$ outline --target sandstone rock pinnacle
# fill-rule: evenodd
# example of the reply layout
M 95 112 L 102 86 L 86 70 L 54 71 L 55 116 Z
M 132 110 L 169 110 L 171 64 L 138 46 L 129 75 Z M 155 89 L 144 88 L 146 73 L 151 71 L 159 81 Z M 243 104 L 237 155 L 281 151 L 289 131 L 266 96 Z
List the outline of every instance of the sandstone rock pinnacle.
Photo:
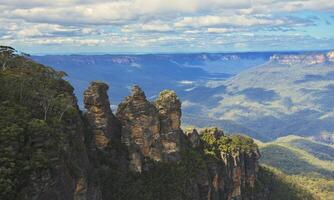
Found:
M 135 171 L 142 171 L 144 167 L 143 159 L 146 157 L 156 161 L 162 161 L 162 153 L 160 137 L 160 126 L 159 115 L 158 111 L 154 106 L 154 105 L 147 101 L 144 93 L 139 86 L 134 86 L 132 90 L 132 95 L 126 98 L 119 106 L 116 115 L 121 122 L 122 126 L 122 142 L 128 146 L 130 159 L 130 167 Z
M 113 114 L 110 108 L 110 104 L 108 94 L 107 96 L 108 85 L 104 83 L 100 82 L 92 82 L 88 88 L 84 93 L 84 103 L 87 110 L 86 116 L 89 126 L 93 133 L 92 143 L 95 144 L 95 148 L 103 149 L 107 146 L 110 140 L 114 137 L 119 137 L 120 133 L 120 129 L 118 121 Z
M 159 96 L 155 102 L 155 106 L 159 112 L 160 125 L 161 143 L 162 141 L 164 156 L 166 161 L 176 161 L 180 159 L 179 153 L 181 149 L 181 137 L 183 134 L 181 128 L 180 129 L 181 123 L 181 103 L 175 92 L 170 90 L 166 90 L 161 92 Z

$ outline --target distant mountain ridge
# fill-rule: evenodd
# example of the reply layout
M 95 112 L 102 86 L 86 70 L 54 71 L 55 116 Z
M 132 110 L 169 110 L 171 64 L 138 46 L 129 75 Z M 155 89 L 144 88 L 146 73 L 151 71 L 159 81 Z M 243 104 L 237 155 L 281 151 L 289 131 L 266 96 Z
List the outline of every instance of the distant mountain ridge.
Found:
M 155 94 L 165 88 L 173 89 L 178 93 L 182 101 L 184 110 L 183 120 L 186 124 L 198 126 L 202 124 L 208 124 L 224 127 L 231 133 L 241 132 L 262 140 L 269 140 L 292 133 L 302 135 L 315 135 L 325 132 L 334 132 L 334 126 L 332 122 L 334 115 L 334 105 L 333 101 L 334 87 L 334 78 L 333 51 L 315 51 L 313 52 L 275 52 L 253 53 L 217 53 L 175 54 L 118 55 L 99 55 L 35 56 L 31 57 L 37 61 L 63 71 L 70 75 L 66 78 L 74 85 L 77 96 L 81 96 L 84 89 L 92 79 L 115 83 L 110 88 L 109 95 L 113 97 L 111 102 L 113 106 L 120 102 L 123 96 L 126 96 L 131 85 L 140 84 L 147 93 L 148 99 L 153 99 Z M 82 99 L 79 98 L 79 105 L 82 105 Z
M 320 64 L 329 63 L 333 63 L 334 61 L 334 51 L 333 51 L 326 52 L 318 52 L 314 53 L 298 54 L 292 54 L 286 55 L 274 54 L 274 55 L 270 57 L 270 62 L 276 62 L 280 64 L 295 65 L 295 64 L 310 65 Z

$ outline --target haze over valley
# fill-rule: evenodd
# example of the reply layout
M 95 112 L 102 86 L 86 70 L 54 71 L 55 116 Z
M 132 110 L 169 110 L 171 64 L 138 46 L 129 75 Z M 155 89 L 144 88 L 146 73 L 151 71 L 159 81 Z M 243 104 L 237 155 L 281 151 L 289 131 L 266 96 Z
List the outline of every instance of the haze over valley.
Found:
M 334 66 L 333 62 L 334 56 L 332 51 L 321 51 L 317 52 L 276 52 L 254 53 L 229 53 L 211 54 L 207 53 L 189 54 L 166 54 L 132 55 L 66 55 L 34 56 L 33 59 L 46 65 L 52 66 L 68 74 L 67 79 L 72 83 L 79 98 L 79 105 L 82 105 L 81 95 L 91 80 L 99 80 L 110 83 L 109 97 L 111 96 L 112 108 L 116 108 L 117 104 L 129 93 L 129 88 L 135 84 L 140 84 L 145 90 L 149 99 L 154 99 L 157 93 L 165 88 L 175 90 L 181 97 L 183 108 L 183 123 L 199 127 L 210 125 L 222 127 L 229 133 L 243 133 L 261 140 L 271 140 L 285 135 L 294 134 L 305 136 L 315 135 L 334 132 L 334 109 L 333 99 L 334 89 Z

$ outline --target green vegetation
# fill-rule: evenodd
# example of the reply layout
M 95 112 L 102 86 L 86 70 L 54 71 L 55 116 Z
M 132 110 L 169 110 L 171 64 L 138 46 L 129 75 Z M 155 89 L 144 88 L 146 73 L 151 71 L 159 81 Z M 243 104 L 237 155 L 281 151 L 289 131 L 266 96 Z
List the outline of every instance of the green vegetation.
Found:
M 317 199 L 313 194 L 306 189 L 299 183 L 293 180 L 288 176 L 276 169 L 266 166 L 261 166 L 259 170 L 257 183 L 256 188 L 257 193 L 260 194 L 259 197 L 260 199 L 262 194 L 266 193 L 269 195 L 267 199 L 274 200 L 312 200 Z
M 333 153 L 334 149 L 332 146 L 313 141 L 310 139 L 297 136 L 288 136 L 286 137 L 280 138 L 273 142 L 269 143 L 259 143 L 260 149 L 262 156 L 260 162 L 277 169 L 281 170 L 280 174 L 284 174 L 285 179 L 287 183 L 298 185 L 306 190 L 311 192 L 316 199 L 332 200 L 334 196 L 334 170 Z M 276 174 L 277 170 L 272 171 Z
M 75 132 L 76 126 L 75 120 L 78 115 L 78 110 L 73 106 L 75 101 L 72 96 L 73 89 L 67 82 L 62 79 L 64 73 L 58 72 L 29 60 L 26 55 L 20 54 L 10 47 L 0 47 L 0 63 L 1 67 L 0 76 L 0 177 L 0 199 L 19 199 L 20 191 L 27 183 L 30 177 L 34 173 L 40 173 L 46 170 L 52 170 L 59 159 L 60 152 L 65 152 L 71 142 Z
M 223 135 L 223 132 L 218 130 L 217 128 L 207 128 L 209 129 L 204 129 L 201 133 L 201 138 L 203 142 L 204 146 L 204 152 L 208 155 L 215 156 L 213 157 L 220 158 L 221 153 L 235 154 L 236 153 L 249 153 L 257 151 L 257 146 L 254 142 L 253 139 L 247 136 L 239 135 L 235 135 L 227 136 Z
M 109 163 L 112 168 L 100 171 L 100 176 L 104 186 L 103 189 L 103 194 L 107 197 L 111 196 L 116 199 L 123 200 L 153 200 L 157 199 L 164 200 L 168 200 L 172 199 L 179 200 L 192 200 L 192 194 L 187 191 L 192 180 L 201 173 L 198 171 L 201 170 L 205 167 L 204 158 L 200 153 L 192 149 L 188 149 L 182 153 L 182 161 L 175 163 L 164 163 L 151 161 L 149 171 L 144 171 L 142 174 L 130 172 L 120 168 L 120 166 L 116 163 Z
M 104 165 L 113 167 L 110 169 L 100 170 L 100 176 L 104 186 L 103 193 L 106 196 L 112 196 L 116 199 L 124 199 L 129 200 L 133 199 L 140 200 L 159 199 L 166 200 L 175 199 L 182 200 L 193 199 L 193 194 L 189 191 L 189 188 L 195 180 L 203 178 L 203 173 L 206 173 L 208 161 L 220 162 L 221 158 L 220 152 L 230 153 L 240 151 L 250 153 L 251 150 L 256 150 L 256 144 L 254 144 L 251 138 L 244 136 L 224 136 L 222 131 L 221 131 L 216 128 L 209 128 L 202 131 L 201 139 L 204 145 L 204 153 L 195 150 L 191 148 L 186 148 L 182 153 L 182 160 L 176 163 L 164 163 L 151 161 L 148 165 L 150 169 L 149 171 L 145 171 L 141 174 L 133 173 L 122 169 L 117 162 L 113 161 Z M 111 145 L 111 148 L 123 148 L 118 145 Z M 120 152 L 118 149 L 114 151 Z

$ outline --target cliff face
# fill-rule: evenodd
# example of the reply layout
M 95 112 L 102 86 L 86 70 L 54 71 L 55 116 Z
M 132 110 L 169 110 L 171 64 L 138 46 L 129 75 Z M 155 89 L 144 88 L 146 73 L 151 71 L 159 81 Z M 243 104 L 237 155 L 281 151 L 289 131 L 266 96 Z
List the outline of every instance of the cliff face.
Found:
M 162 150 L 165 161 L 176 161 L 180 160 L 180 152 L 182 148 L 181 137 L 183 133 L 180 127 L 181 125 L 181 103 L 177 96 L 175 92 L 167 90 L 161 92 L 159 96 L 154 103 L 155 106 L 159 113 L 160 129 L 160 135 L 161 141 L 163 148 Z
M 313 53 L 307 54 L 301 54 L 281 55 L 274 55 L 270 58 L 270 62 L 275 62 L 281 64 L 292 65 L 296 65 L 300 64 L 301 65 L 309 65 L 322 64 L 328 62 L 334 62 L 334 52 L 330 51 L 332 52 L 324 53 L 317 53 L 311 54 Z
M 180 159 L 179 151 L 181 147 L 180 138 L 182 131 L 180 127 L 181 109 L 180 111 L 181 104 L 174 92 L 166 91 L 160 94 L 159 98 L 153 103 L 147 101 L 144 93 L 138 86 L 134 86 L 132 90 L 132 95 L 128 97 L 120 104 L 116 116 L 121 121 L 122 127 L 122 142 L 128 146 L 130 157 L 130 167 L 135 171 L 139 172 L 148 167 L 145 161 L 147 159 L 166 162 L 171 161 L 176 161 Z
M 118 121 L 113 114 L 110 108 L 110 104 L 108 94 L 107 96 L 107 91 L 109 87 L 104 83 L 96 82 L 92 82 L 90 86 L 84 93 L 84 103 L 87 110 L 85 116 L 87 119 L 89 127 L 93 135 L 91 139 L 92 144 L 91 145 L 100 149 L 106 148 L 109 142 L 112 138 L 119 137 L 120 133 L 120 125 Z
M 134 86 L 132 90 L 132 95 L 126 98 L 125 101 L 120 104 L 116 115 L 120 119 L 122 126 L 122 142 L 126 144 L 128 148 L 130 156 L 130 166 L 132 170 L 140 172 L 146 167 L 144 160 L 145 158 L 149 158 L 155 161 L 162 161 L 162 150 L 160 134 L 160 124 L 158 110 L 154 106 L 154 105 L 147 101 L 144 93 L 138 86 Z
M 216 128 L 209 128 L 211 129 L 206 129 L 201 132 L 202 137 L 203 136 L 207 138 L 201 141 L 199 133 L 195 129 L 187 133 L 188 139 L 192 147 L 197 149 L 201 152 L 207 153 L 211 159 L 206 160 L 206 164 L 202 171 L 202 175 L 197 181 L 198 188 L 200 188 L 199 199 L 254 199 L 252 189 L 254 191 L 258 169 L 258 164 L 257 160 L 261 157 L 256 147 L 255 146 L 251 147 L 252 149 L 248 151 L 243 150 L 240 146 L 238 150 L 225 150 L 217 151 L 217 149 L 212 149 L 212 147 L 217 145 L 217 147 L 224 141 L 228 141 L 232 139 L 224 135 L 222 131 Z M 227 148 L 231 148 L 230 142 L 225 143 Z M 211 143 L 209 147 L 207 142 Z M 213 155 L 214 159 L 212 159 Z

